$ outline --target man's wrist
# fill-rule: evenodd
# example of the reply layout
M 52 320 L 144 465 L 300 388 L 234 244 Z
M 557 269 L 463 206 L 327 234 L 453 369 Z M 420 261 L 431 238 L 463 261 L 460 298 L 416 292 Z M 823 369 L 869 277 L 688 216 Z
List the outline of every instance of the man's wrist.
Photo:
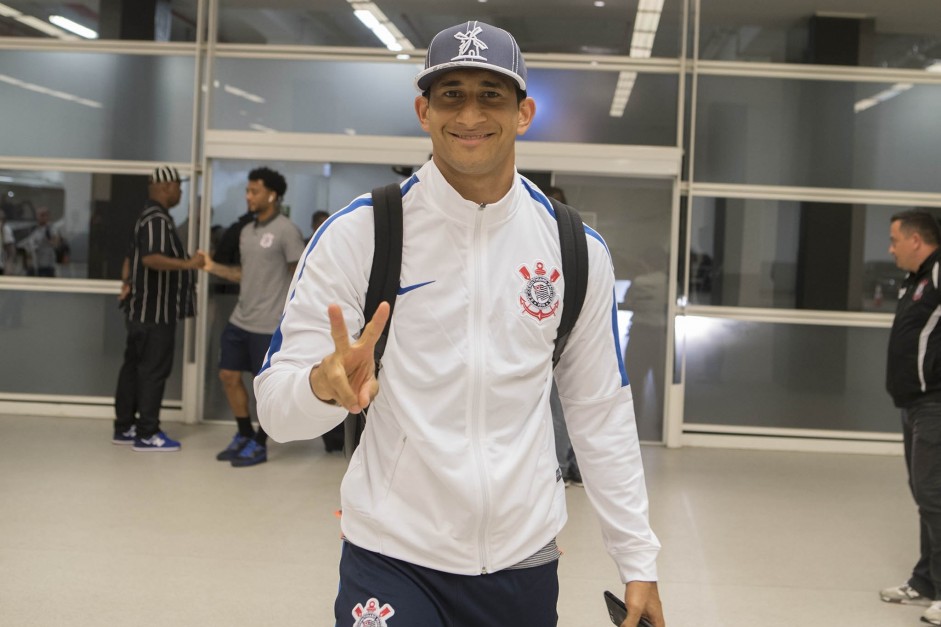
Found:
M 339 403 L 334 399 L 330 399 L 328 400 L 321 397 L 316 390 L 314 381 L 320 366 L 318 365 L 312 368 L 308 376 L 308 382 L 311 392 L 317 400 L 323 403 L 335 406 L 339 406 Z

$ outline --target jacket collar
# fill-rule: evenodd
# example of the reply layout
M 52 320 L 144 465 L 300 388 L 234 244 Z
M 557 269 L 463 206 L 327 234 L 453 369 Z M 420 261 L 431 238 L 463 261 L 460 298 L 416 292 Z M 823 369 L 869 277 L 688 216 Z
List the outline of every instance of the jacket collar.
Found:
M 511 217 L 518 208 L 520 200 L 526 192 L 521 183 L 519 173 L 515 171 L 513 183 L 507 194 L 497 202 L 484 205 L 465 199 L 448 182 L 431 159 L 417 171 L 418 180 L 422 182 L 427 189 L 428 196 L 433 202 L 433 208 L 441 211 L 447 219 L 473 226 L 479 214 L 482 216 L 484 226 L 488 227 L 502 223 Z
M 941 247 L 939 247 L 928 256 L 922 263 L 917 271 L 911 274 L 912 277 L 921 275 L 929 271 L 934 264 L 941 260 Z

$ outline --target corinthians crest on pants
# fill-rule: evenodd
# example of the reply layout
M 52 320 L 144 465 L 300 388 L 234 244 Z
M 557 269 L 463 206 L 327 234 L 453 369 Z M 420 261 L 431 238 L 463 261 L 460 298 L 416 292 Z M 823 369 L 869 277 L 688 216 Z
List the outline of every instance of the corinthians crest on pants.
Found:
M 560 303 L 559 294 L 556 283 L 562 275 L 556 267 L 549 272 L 542 261 L 536 261 L 535 269 L 531 271 L 526 265 L 521 266 L 518 271 L 525 281 L 519 300 L 524 313 L 528 314 L 540 321 L 555 315 Z
M 352 611 L 352 615 L 356 620 L 352 627 L 387 627 L 387 619 L 394 615 L 395 611 L 388 603 L 381 606 L 376 598 L 370 598 L 364 606 L 358 603 Z

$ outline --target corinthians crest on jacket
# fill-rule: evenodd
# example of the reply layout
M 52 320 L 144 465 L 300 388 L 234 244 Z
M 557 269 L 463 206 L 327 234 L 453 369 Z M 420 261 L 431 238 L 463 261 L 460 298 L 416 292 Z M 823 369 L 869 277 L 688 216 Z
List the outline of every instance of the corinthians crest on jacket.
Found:
M 532 271 L 525 264 L 518 269 L 525 282 L 520 295 L 519 301 L 524 313 L 528 314 L 540 321 L 555 315 L 560 303 L 559 292 L 556 284 L 561 275 L 560 271 L 554 267 L 550 272 L 542 261 L 536 261 Z
M 358 603 L 351 612 L 356 620 L 352 627 L 387 627 L 387 619 L 394 615 L 395 611 L 388 603 L 381 606 L 376 598 L 370 598 L 364 607 L 362 604 Z

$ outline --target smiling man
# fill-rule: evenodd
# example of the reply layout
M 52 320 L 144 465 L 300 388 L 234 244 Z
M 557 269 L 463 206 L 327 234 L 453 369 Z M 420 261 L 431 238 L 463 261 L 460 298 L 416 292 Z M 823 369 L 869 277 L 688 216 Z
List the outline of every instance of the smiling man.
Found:
M 556 460 L 549 398 L 554 375 L 587 492 L 601 521 L 605 543 L 623 582 L 631 627 L 645 614 L 656 627 L 665 625 L 656 582 L 657 539 L 648 523 L 647 498 L 630 391 L 618 343 L 612 262 L 601 236 L 587 228 L 588 279 L 584 305 L 554 372 L 553 353 L 566 286 L 555 211 L 544 193 L 516 171 L 515 143 L 532 125 L 537 105 L 526 94 L 526 67 L 514 37 L 503 30 L 474 20 L 442 31 L 430 43 L 424 69 L 416 79 L 415 113 L 433 144 L 433 158 L 401 185 L 404 236 L 399 293 L 378 380 L 372 352 L 390 311 L 384 302 L 368 322 L 363 312 L 374 247 L 372 200 L 366 194 L 331 216 L 308 244 L 266 362 L 255 382 L 260 420 L 272 438 L 282 441 L 317 437 L 369 404 L 369 419 L 341 486 L 343 546 L 335 617 L 338 625 L 402 627 L 556 626 L 559 552 L 555 539 L 566 522 L 564 483 Z M 355 341 L 348 331 L 369 323 Z

